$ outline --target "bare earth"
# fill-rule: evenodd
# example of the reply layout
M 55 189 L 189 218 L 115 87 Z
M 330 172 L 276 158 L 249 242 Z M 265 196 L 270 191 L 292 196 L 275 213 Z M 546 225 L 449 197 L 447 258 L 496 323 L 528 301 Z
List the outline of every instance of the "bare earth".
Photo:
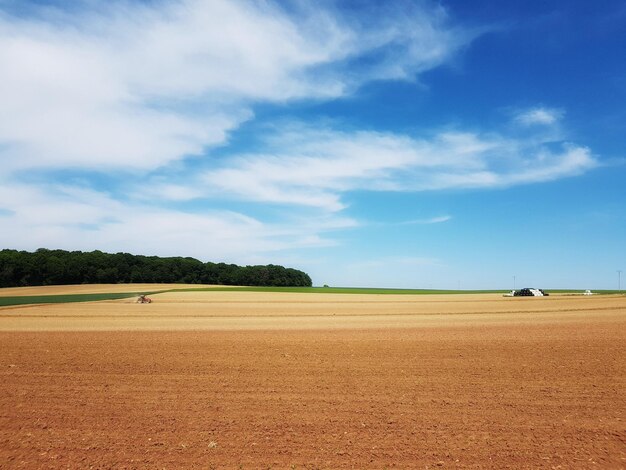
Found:
M 626 296 L 503 298 L 497 295 L 383 296 L 206 292 L 155 294 L 153 304 L 141 305 L 126 301 L 0 308 L 0 468 L 443 468 L 626 468 Z

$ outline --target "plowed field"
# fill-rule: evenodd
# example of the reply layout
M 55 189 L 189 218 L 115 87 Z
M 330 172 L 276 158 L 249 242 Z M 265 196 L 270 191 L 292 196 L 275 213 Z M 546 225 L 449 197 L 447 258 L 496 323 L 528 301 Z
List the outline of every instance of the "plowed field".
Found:
M 505 298 L 496 295 L 386 296 L 204 292 L 155 294 L 153 304 L 141 305 L 126 301 L 0 308 L 0 468 L 245 468 L 626 468 L 626 296 Z

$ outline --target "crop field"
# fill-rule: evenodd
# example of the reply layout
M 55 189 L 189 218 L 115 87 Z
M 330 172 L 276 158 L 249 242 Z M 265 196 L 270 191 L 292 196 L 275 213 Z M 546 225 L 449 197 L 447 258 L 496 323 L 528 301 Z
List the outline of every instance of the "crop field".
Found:
M 133 297 L 93 302 L 6 305 L 0 308 L 0 468 L 245 468 L 306 469 L 365 468 L 626 468 L 626 295 L 555 295 L 544 298 L 507 298 L 491 293 L 414 295 L 410 293 L 265 292 L 231 289 L 186 291 L 190 286 L 71 286 L 0 290 L 0 297 L 109 294 L 154 291 L 152 304 L 136 304 Z

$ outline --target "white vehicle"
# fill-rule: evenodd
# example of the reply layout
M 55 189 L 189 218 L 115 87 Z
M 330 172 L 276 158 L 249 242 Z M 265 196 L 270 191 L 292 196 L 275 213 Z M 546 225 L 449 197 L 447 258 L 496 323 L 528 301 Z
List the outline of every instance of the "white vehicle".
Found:
M 584 290 L 586 291 L 582 294 L 584 295 L 586 295 L 589 296 L 594 294 L 589 290 Z

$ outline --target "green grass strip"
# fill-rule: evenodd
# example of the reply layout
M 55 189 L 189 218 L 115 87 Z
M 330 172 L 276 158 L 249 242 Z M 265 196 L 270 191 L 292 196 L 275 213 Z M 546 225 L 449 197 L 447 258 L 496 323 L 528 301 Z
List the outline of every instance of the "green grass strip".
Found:
M 401 294 L 408 295 L 451 294 L 490 293 L 504 293 L 509 291 L 501 290 L 444 290 L 422 289 L 403 289 L 381 288 L 355 288 L 333 287 L 212 287 L 210 288 L 194 288 L 174 289 L 169 292 L 209 292 L 214 291 L 237 292 L 259 292 L 282 293 L 307 293 L 358 294 L 395 295 Z
M 503 290 L 448 290 L 426 289 L 405 289 L 383 288 L 360 288 L 338 287 L 244 287 L 239 286 L 235 287 L 219 286 L 217 287 L 186 288 L 169 290 L 166 292 L 209 292 L 213 291 L 232 292 L 307 293 L 358 294 L 393 295 L 421 295 L 444 294 L 502 294 L 509 293 L 511 289 Z M 585 290 L 577 289 L 546 289 L 546 293 L 563 294 L 582 294 Z M 609 290 L 593 290 L 593 294 L 622 294 L 626 293 L 625 291 Z
M 0 297 L 0 307 L 5 306 L 25 305 L 34 304 L 68 303 L 81 302 L 86 302 L 123 299 L 138 296 L 138 293 L 96 293 L 94 294 L 79 294 L 57 295 L 29 296 Z
M 549 293 L 558 294 L 574 294 L 579 295 L 584 293 L 584 290 L 578 289 L 555 289 L 553 290 L 545 290 Z M 622 290 L 591 290 L 593 295 L 600 295 L 621 294 L 626 294 L 626 291 Z

